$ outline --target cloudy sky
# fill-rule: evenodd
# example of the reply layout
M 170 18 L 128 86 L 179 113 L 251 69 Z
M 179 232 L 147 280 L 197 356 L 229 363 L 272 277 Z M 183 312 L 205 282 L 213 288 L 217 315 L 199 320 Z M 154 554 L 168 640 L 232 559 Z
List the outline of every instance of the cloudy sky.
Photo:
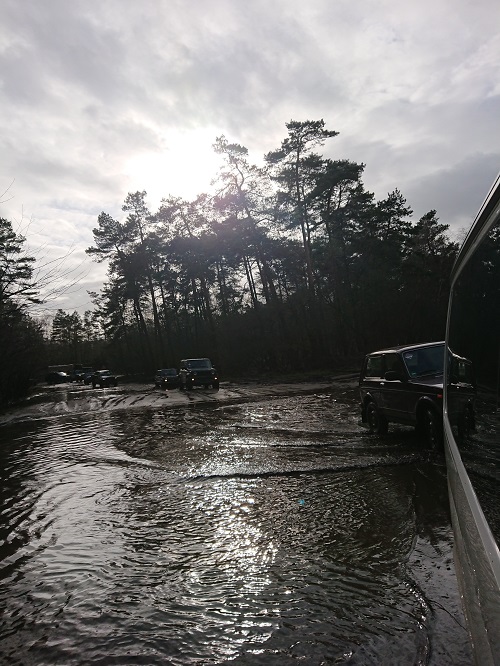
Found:
M 84 255 L 101 210 L 122 219 L 121 206 L 127 193 L 146 189 L 151 210 L 156 210 L 162 197 L 171 194 L 189 199 L 207 190 L 219 164 L 211 146 L 220 134 L 249 148 L 251 160 L 261 165 L 263 154 L 279 147 L 286 134 L 286 121 L 324 119 L 327 128 L 340 132 L 324 149 L 324 156 L 366 163 L 364 185 L 380 199 L 398 187 L 414 211 L 416 220 L 432 208 L 457 237 L 471 222 L 500 169 L 500 3 L 496 0 L 356 0 L 49 0 L 2 0 L 0 6 L 0 215 L 12 221 L 16 231 L 24 234 L 41 264 L 64 256 L 59 269 L 65 280 L 80 279 L 79 286 L 47 305 L 50 310 L 83 311 L 92 307 L 86 290 L 100 290 L 106 269 Z

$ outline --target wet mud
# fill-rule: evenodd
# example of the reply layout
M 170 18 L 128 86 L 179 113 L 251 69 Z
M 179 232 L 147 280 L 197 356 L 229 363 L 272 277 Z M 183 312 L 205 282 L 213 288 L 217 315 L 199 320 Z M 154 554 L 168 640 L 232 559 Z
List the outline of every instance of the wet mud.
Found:
M 142 383 L 103 389 L 72 385 L 40 388 L 26 404 L 1 415 L 0 436 L 2 520 L 0 526 L 0 603 L 0 664 L 296 664 L 421 664 L 461 666 L 472 662 L 455 576 L 443 456 L 425 450 L 411 428 L 394 428 L 384 439 L 371 437 L 360 423 L 355 377 L 343 375 L 333 382 L 285 384 L 222 384 L 220 390 L 164 391 Z

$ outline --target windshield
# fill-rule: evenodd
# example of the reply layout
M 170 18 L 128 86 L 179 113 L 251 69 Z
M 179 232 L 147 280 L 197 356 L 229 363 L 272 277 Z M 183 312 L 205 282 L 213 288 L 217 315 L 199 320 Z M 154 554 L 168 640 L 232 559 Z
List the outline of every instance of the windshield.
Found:
M 208 369 L 212 368 L 210 360 L 206 359 L 195 359 L 187 362 L 187 367 L 190 369 Z
M 407 368 L 408 372 L 411 377 L 421 377 L 442 374 L 444 365 L 444 344 L 429 347 L 419 348 L 408 350 L 403 353 L 403 359 Z

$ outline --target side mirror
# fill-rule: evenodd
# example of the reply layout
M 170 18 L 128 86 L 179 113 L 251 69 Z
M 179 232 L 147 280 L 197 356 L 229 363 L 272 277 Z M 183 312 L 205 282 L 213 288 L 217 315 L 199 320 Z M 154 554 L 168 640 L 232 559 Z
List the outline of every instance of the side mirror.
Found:
M 384 379 L 388 381 L 397 381 L 397 380 L 401 381 L 405 381 L 405 377 L 403 377 L 401 373 L 396 371 L 387 371 L 384 376 Z

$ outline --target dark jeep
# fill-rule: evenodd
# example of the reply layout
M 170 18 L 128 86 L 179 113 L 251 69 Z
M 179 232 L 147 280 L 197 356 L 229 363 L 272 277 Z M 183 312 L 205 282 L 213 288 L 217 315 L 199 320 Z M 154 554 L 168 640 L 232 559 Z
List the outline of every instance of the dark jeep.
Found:
M 100 386 L 102 388 L 110 387 L 111 386 L 116 387 L 118 383 L 117 381 L 117 377 L 108 370 L 98 370 L 92 374 L 90 380 L 94 389 L 96 386 Z
M 180 364 L 179 375 L 180 390 L 188 390 L 196 386 L 202 386 L 207 389 L 210 385 L 215 390 L 219 390 L 219 379 L 217 371 L 212 365 L 211 361 L 207 358 L 183 359 Z
M 172 388 L 177 388 L 179 385 L 179 375 L 176 368 L 164 368 L 156 371 L 154 378 L 154 382 L 156 387 L 165 388 L 169 389 Z
M 360 391 L 362 421 L 367 424 L 371 432 L 378 434 L 386 434 L 390 422 L 413 425 L 423 434 L 429 446 L 438 449 L 442 440 L 443 378 L 445 346 L 442 341 L 408 346 L 400 346 L 381 350 L 368 354 L 365 358 L 361 372 L 359 385 Z

